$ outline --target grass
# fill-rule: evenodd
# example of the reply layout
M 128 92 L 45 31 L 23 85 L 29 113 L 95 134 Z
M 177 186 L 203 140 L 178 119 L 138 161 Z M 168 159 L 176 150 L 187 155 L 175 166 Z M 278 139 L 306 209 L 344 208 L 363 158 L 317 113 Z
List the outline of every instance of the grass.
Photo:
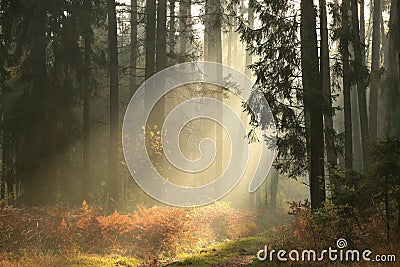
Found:
M 143 261 L 132 257 L 127 257 L 108 255 L 109 256 L 91 255 L 79 255 L 73 256 L 45 254 L 27 254 L 18 258 L 10 257 L 6 258 L 4 257 L 0 258 L 0 266 L 3 267 L 13 266 L 24 267 L 31 267 L 33 266 L 38 267 L 57 266 L 78 267 L 82 266 L 105 267 L 114 267 L 118 266 L 133 267 L 143 264 Z
M 267 233 L 262 234 L 245 238 L 213 245 L 205 249 L 200 250 L 197 254 L 186 254 L 178 255 L 179 258 L 183 258 L 183 260 L 169 265 L 170 266 L 194 266 L 198 267 L 213 266 L 265 266 L 265 263 L 261 264 L 256 258 L 256 254 L 265 244 L 269 239 Z

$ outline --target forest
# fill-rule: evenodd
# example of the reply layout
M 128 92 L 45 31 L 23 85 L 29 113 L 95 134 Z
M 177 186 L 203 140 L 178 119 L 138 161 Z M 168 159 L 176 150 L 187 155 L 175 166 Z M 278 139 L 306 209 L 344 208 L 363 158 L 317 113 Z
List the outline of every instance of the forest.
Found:
M 0 0 L 0 266 L 368 266 L 396 266 L 400 255 L 400 2 L 395 0 Z

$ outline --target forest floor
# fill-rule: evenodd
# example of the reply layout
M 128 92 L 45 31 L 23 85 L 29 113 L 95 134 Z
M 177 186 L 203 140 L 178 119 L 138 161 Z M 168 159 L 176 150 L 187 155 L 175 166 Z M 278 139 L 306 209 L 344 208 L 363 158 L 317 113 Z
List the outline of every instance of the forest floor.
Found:
M 256 253 L 268 239 L 268 233 L 249 237 L 233 241 L 229 241 L 215 244 L 195 252 L 188 254 L 178 254 L 173 258 L 169 258 L 158 262 L 144 263 L 143 259 L 114 255 L 91 255 L 79 254 L 70 256 L 66 256 L 45 254 L 31 255 L 27 254 L 17 260 L 7 259 L 0 260 L 0 266 L 69 266 L 73 267 L 84 266 L 108 267 L 115 266 L 142 266 L 155 266 L 159 267 L 170 266 L 194 266 L 198 267 L 207 266 L 225 266 L 229 267 L 242 266 L 266 266 L 260 264 L 256 258 Z

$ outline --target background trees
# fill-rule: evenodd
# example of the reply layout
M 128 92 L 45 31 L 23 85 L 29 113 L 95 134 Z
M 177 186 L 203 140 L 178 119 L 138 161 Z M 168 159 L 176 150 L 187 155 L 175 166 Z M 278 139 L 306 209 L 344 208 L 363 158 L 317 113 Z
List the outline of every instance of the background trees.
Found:
M 228 64 L 243 71 L 260 86 L 272 109 L 277 123 L 279 152 L 275 166 L 282 176 L 301 179 L 307 176 L 313 208 L 321 207 L 337 176 L 345 169 L 348 176 L 354 167 L 365 175 L 374 175 L 370 158 L 370 143 L 387 135 L 395 139 L 399 133 L 399 37 L 398 1 L 315 1 L 307 0 L 301 1 L 301 6 L 290 1 L 193 1 L 157 0 L 108 1 L 103 0 L 81 1 L 19 1 L 2 0 L 0 18 L 1 154 L 2 159 L 0 197 L 6 201 L 33 204 L 77 203 L 84 198 L 99 203 L 109 203 L 111 211 L 126 198 L 147 199 L 130 180 L 121 155 L 120 126 L 124 109 L 131 96 L 145 79 L 170 65 L 197 59 L 203 59 Z M 278 174 L 274 176 L 257 197 L 259 203 L 269 202 L 273 208 L 276 202 Z M 156 125 L 162 124 L 164 114 L 151 121 Z M 164 113 L 168 108 L 168 102 L 158 108 Z M 260 105 L 258 112 L 262 114 L 264 108 Z M 250 101 L 258 102 L 254 96 Z

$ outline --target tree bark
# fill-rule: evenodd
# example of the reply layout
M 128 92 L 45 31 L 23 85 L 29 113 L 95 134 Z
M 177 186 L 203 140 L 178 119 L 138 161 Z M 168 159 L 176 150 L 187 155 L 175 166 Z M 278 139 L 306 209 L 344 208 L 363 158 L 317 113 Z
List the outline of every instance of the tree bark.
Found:
M 270 207 L 272 211 L 276 210 L 277 206 L 277 197 L 278 187 L 279 177 L 279 173 L 277 169 L 273 167 L 271 170 L 271 189 L 270 187 L 271 192 L 270 203 Z
M 90 120 L 91 98 L 91 83 L 92 85 L 91 77 L 91 61 L 92 47 L 93 37 L 91 27 L 91 12 L 92 10 L 91 5 L 91 1 L 84 1 L 84 8 L 86 16 L 85 20 L 84 31 L 85 44 L 84 67 L 84 73 L 83 77 L 84 81 L 83 96 L 83 139 L 82 155 L 83 165 L 82 190 L 82 198 L 88 200 L 90 173 Z
M 399 91 L 400 82 L 399 81 L 399 18 L 398 20 L 399 12 L 399 6 L 397 0 L 391 0 L 390 13 L 389 35 L 388 56 L 390 60 L 388 61 L 387 80 L 387 86 L 385 102 L 385 131 L 386 135 L 393 136 L 397 135 L 400 131 L 399 104 L 398 97 L 400 92 Z
M 304 94 L 304 109 L 309 111 L 310 117 L 310 128 L 308 128 L 310 141 L 310 191 L 312 209 L 316 209 L 321 208 L 325 200 L 324 160 L 323 114 L 322 88 L 320 79 L 316 27 L 316 16 L 312 0 L 301 0 L 301 52 L 302 74 L 302 79 Z
M 188 32 L 189 18 L 188 20 L 190 13 L 190 4 L 191 4 L 189 0 L 180 0 L 179 12 L 180 20 L 179 28 L 179 32 L 180 60 L 178 60 L 182 63 L 187 61 L 186 57 L 187 55 Z
M 176 42 L 175 38 L 176 30 L 175 19 L 176 21 L 175 14 L 175 0 L 169 0 L 169 18 L 170 16 L 169 23 L 169 31 L 168 36 L 170 51 L 168 51 L 172 54 L 176 53 L 175 52 L 175 48 Z
M 156 50 L 156 70 L 157 72 L 163 69 L 167 66 L 166 49 L 166 44 L 167 38 L 166 34 L 167 30 L 166 24 L 167 20 L 167 1 L 165 0 L 158 0 L 157 17 L 157 32 L 156 37 L 157 35 Z
M 245 72 L 246 76 L 250 78 L 252 73 L 251 74 L 251 70 L 248 66 L 252 64 L 252 56 L 251 51 L 246 51 L 245 66 Z M 252 9 L 249 4 L 248 9 L 248 26 L 251 28 L 253 28 L 254 24 L 254 13 L 253 9 Z
M 373 24 L 372 47 L 372 55 L 371 72 L 371 76 L 372 76 L 370 89 L 369 110 L 369 128 L 370 136 L 372 140 L 376 140 L 377 136 L 378 122 L 378 99 L 379 81 L 380 57 L 380 33 L 381 9 L 381 0 L 374 0 L 373 5 Z
M 349 53 L 349 41 L 348 37 L 349 31 L 349 22 L 348 11 L 350 7 L 350 0 L 343 0 L 341 10 L 342 15 L 343 33 L 341 41 L 341 51 L 343 63 L 343 86 L 344 106 L 345 136 L 345 169 L 350 171 L 353 167 L 353 160 L 352 153 L 353 148 L 352 139 L 352 122 L 351 99 L 351 87 L 350 76 Z
M 358 0 L 352 0 L 351 3 L 352 23 L 352 27 L 354 36 L 354 40 L 353 44 L 354 48 L 354 65 L 355 75 L 357 83 L 357 88 L 358 104 L 360 121 L 361 133 L 361 143 L 363 166 L 363 171 L 366 171 L 369 166 L 369 155 L 368 151 L 367 142 L 369 139 L 367 110 L 366 99 L 366 90 L 365 75 L 363 63 L 363 51 L 362 44 L 360 39 L 360 35 L 358 15 Z
M 145 71 L 145 79 L 150 78 L 155 72 L 155 53 L 156 47 L 155 48 L 156 37 L 156 0 L 146 0 L 146 45 L 145 62 L 146 60 Z
M 320 72 L 321 70 L 323 92 L 325 100 L 324 102 L 326 106 L 324 110 L 325 138 L 326 153 L 327 157 L 329 174 L 332 175 L 332 170 L 336 167 L 337 163 L 337 158 L 335 146 L 335 131 L 333 125 L 332 97 L 331 89 L 330 82 L 331 84 L 330 73 L 329 53 L 328 32 L 327 22 L 326 5 L 326 0 L 320 0 L 320 21 L 321 27 L 320 31 L 321 39 L 320 53 L 321 57 L 320 62 Z
M 112 213 L 117 208 L 119 184 L 118 181 L 119 176 L 118 169 L 118 144 L 119 122 L 118 88 L 118 59 L 117 36 L 116 4 L 114 0 L 108 0 L 108 31 L 109 51 L 110 61 L 109 65 L 110 77 L 110 121 L 109 144 L 108 171 L 108 194 L 109 192 L 108 201 L 108 213 Z
M 137 19 L 138 21 L 137 4 L 138 6 L 137 0 L 131 0 L 131 12 L 130 19 L 131 33 L 130 40 L 131 38 L 130 61 L 130 94 L 132 95 L 136 92 L 137 86 L 137 68 L 138 44 L 137 40 L 138 24 Z

